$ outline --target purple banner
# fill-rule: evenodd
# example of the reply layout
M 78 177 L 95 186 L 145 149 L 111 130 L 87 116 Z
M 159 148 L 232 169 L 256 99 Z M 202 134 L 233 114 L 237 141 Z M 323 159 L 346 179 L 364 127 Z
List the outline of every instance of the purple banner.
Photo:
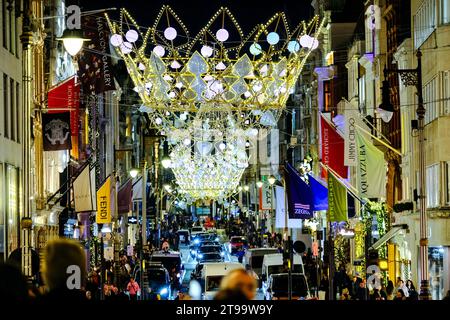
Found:
M 286 187 L 288 202 L 288 210 L 290 219 L 309 219 L 313 218 L 313 200 L 312 193 L 310 188 L 307 184 L 300 176 L 298 172 L 287 162 L 285 165 L 285 177 Z

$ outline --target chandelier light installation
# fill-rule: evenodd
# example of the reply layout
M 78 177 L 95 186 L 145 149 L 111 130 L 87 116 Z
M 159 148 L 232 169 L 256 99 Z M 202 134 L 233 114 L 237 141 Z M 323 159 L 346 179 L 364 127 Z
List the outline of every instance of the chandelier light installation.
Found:
M 168 140 L 172 147 L 170 155 L 172 162 L 171 167 L 176 178 L 179 192 L 185 195 L 188 200 L 205 199 L 223 199 L 236 192 L 239 182 L 244 171 L 248 166 L 248 157 L 246 151 L 246 134 L 235 122 L 231 115 L 221 112 L 198 112 L 189 129 L 177 129 L 170 131 L 167 135 Z
M 228 8 L 219 9 L 197 35 L 191 36 L 183 22 L 169 6 L 163 6 L 152 27 L 140 27 L 125 8 L 121 10 L 119 20 L 115 22 L 106 15 L 112 34 L 110 42 L 124 61 L 142 102 L 141 111 L 147 113 L 153 125 L 168 137 L 171 147 L 171 167 L 174 172 L 180 192 L 192 199 L 222 199 L 235 192 L 243 172 L 248 165 L 248 157 L 245 150 L 247 138 L 257 136 L 259 127 L 275 127 L 307 59 L 310 53 L 318 47 L 318 39 L 323 23 L 317 15 L 308 22 L 302 22 L 291 30 L 284 13 L 277 13 L 264 24 L 259 24 L 246 36 Z
M 258 24 L 248 35 L 244 35 L 241 28 L 232 14 L 226 7 L 218 10 L 196 36 L 192 37 L 183 23 L 169 6 L 163 6 L 151 28 L 141 28 L 125 9 L 121 9 L 119 21 L 113 21 L 107 17 L 112 32 L 111 43 L 124 61 L 138 93 L 143 103 L 142 111 L 148 112 L 154 124 L 158 127 L 182 126 L 190 113 L 196 113 L 200 110 L 223 111 L 230 111 L 243 128 L 259 126 L 275 126 L 278 119 L 310 53 L 318 46 L 318 39 L 323 23 L 317 15 L 308 22 L 303 21 L 291 31 L 284 13 L 277 13 L 264 24 Z

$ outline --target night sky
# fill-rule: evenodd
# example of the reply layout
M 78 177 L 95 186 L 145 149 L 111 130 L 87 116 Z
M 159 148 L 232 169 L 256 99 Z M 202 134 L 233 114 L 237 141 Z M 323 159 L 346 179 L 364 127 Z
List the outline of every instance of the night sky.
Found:
M 256 24 L 265 22 L 277 12 L 284 11 L 287 15 L 290 27 L 296 25 L 302 20 L 307 19 L 313 15 L 313 9 L 311 5 L 311 0 L 273 0 L 269 2 L 266 0 L 178 0 L 112 0 L 67 0 L 67 4 L 76 4 L 80 6 L 82 11 L 114 7 L 119 9 L 123 7 L 127 9 L 141 26 L 151 26 L 153 23 L 160 9 L 164 5 L 170 5 L 182 20 L 189 30 L 192 35 L 196 34 L 209 20 L 209 19 L 221 6 L 228 7 L 236 18 L 245 33 L 249 32 Z

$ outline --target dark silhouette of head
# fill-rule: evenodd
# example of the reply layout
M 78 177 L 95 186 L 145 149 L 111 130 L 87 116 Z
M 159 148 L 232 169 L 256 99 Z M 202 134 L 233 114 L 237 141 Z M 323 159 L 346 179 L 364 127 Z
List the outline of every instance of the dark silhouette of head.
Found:
M 28 292 L 26 280 L 19 269 L 17 267 L 7 264 L 0 264 L 0 301 L 5 301 L 23 302 L 28 300 Z

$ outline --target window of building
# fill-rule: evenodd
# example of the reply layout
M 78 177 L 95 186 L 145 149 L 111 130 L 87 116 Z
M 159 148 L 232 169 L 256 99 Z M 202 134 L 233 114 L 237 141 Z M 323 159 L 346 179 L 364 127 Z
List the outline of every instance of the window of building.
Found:
M 442 73 L 442 110 L 441 114 L 444 115 L 449 115 L 450 113 L 450 71 L 448 70 Z
M 439 201 L 440 183 L 439 166 L 439 163 L 426 167 L 426 194 L 427 208 L 435 208 L 440 205 Z
M 3 47 L 7 49 L 8 49 L 8 34 L 7 30 L 8 25 L 7 20 L 8 15 L 7 14 L 7 2 L 4 0 L 2 2 L 2 21 L 3 39 Z
M 21 128 L 19 118 L 20 120 L 20 92 L 19 87 L 20 89 L 20 85 L 17 81 L 16 84 L 16 91 L 15 89 L 16 98 L 15 96 L 16 101 L 15 103 L 16 107 L 16 111 L 15 109 L 16 115 L 16 122 L 15 126 L 16 130 L 16 142 L 20 143 L 20 138 L 21 134 L 20 129 Z
M 4 136 L 5 138 L 9 138 L 9 113 L 8 92 L 9 94 L 8 85 L 8 76 L 5 74 L 3 74 L 3 100 L 4 120 Z
M 15 14 L 14 1 L 8 1 L 4 0 L 5 2 L 9 2 L 7 10 L 8 10 L 9 22 L 9 35 L 10 33 L 9 40 L 9 49 L 12 54 L 16 54 L 16 40 L 17 36 L 16 23 Z
M 450 0 L 440 0 L 440 23 L 442 24 L 446 24 L 450 23 Z
M 359 104 L 360 110 L 365 110 L 366 94 L 365 88 L 366 90 L 365 81 L 365 75 L 362 75 L 358 80 L 358 90 Z
M 445 187 L 446 185 L 445 192 L 445 198 L 446 204 L 450 204 L 450 161 L 446 161 L 444 166 L 445 170 Z
M 423 89 L 423 97 L 425 105 L 426 112 L 425 115 L 425 124 L 427 124 L 434 120 L 439 116 L 438 112 L 437 93 L 437 79 L 435 76 L 433 79 L 426 84 L 425 85 Z
M 331 81 L 329 80 L 323 82 L 324 88 L 324 112 L 328 112 L 331 111 L 332 103 L 332 102 Z
M 415 48 L 419 48 L 435 29 L 436 27 L 436 0 L 424 0 L 422 4 L 417 11 L 413 18 L 414 28 L 414 40 Z
M 9 85 L 10 93 L 10 105 L 9 103 L 10 109 L 10 115 L 11 119 L 10 124 L 10 134 L 11 140 L 15 141 L 16 139 L 16 128 L 15 130 L 16 124 L 16 110 L 15 97 L 16 99 L 15 90 L 15 82 L 14 80 L 10 78 L 10 87 Z

